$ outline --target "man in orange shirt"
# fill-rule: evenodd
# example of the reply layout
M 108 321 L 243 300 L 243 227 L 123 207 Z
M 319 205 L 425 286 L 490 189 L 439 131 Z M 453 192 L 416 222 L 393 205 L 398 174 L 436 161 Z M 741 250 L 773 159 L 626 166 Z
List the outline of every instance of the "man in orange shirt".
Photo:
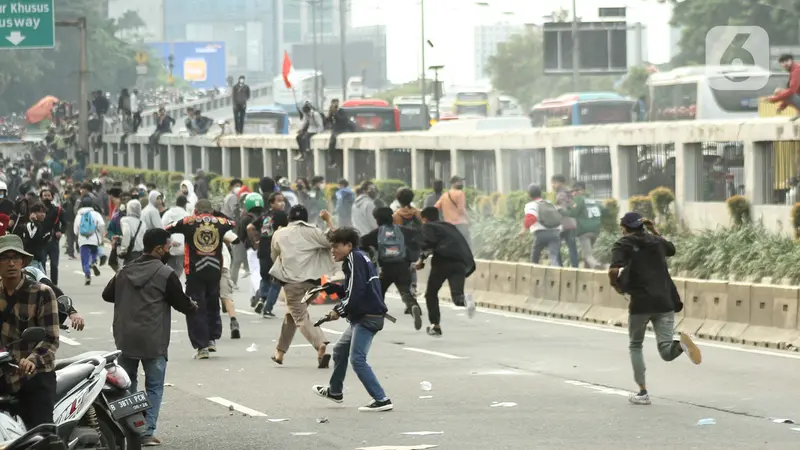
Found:
M 442 212 L 444 221 L 453 224 L 464 237 L 470 247 L 472 245 L 469 227 L 469 221 L 467 211 L 467 205 L 466 196 L 464 192 L 464 178 L 457 175 L 453 175 L 450 181 L 451 187 L 449 191 L 441 196 L 434 206 Z

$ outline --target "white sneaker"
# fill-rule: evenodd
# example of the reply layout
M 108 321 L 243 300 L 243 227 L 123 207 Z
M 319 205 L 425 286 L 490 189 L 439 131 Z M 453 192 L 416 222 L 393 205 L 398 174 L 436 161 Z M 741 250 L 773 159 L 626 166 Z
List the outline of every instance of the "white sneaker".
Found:
M 680 339 L 680 343 L 681 347 L 686 354 L 689 358 L 695 365 L 699 365 L 702 361 L 702 355 L 700 350 L 689 335 L 684 332 L 679 333 Z
M 637 394 L 631 394 L 629 397 L 629 402 L 634 405 L 651 405 L 651 401 L 648 394 L 641 395 Z
M 472 294 L 466 294 L 465 296 L 465 300 L 467 311 L 467 315 L 469 318 L 473 318 L 475 314 L 476 310 L 476 303 Z

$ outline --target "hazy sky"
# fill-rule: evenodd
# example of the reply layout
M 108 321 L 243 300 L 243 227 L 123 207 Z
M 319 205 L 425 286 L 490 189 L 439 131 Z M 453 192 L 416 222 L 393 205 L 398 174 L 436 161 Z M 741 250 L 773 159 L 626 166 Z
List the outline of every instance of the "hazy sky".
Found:
M 499 22 L 520 23 L 544 23 L 543 16 L 561 8 L 571 9 L 571 0 L 485 0 L 490 6 L 479 6 L 474 0 L 425 0 L 425 37 L 433 42 L 435 48 L 426 50 L 426 65 L 445 65 L 445 83 L 462 84 L 471 82 L 474 75 L 474 26 Z M 384 0 L 352 0 L 354 26 L 381 24 L 387 25 L 388 55 L 388 75 L 391 81 L 398 83 L 415 79 L 420 72 L 421 28 L 420 0 L 400 0 L 392 2 Z M 670 6 L 660 4 L 655 0 L 576 0 L 578 15 L 586 21 L 596 19 L 599 7 L 628 7 L 628 22 L 642 22 L 647 30 L 647 60 L 658 63 L 665 62 L 669 59 L 670 45 Z M 514 12 L 510 16 L 503 12 Z

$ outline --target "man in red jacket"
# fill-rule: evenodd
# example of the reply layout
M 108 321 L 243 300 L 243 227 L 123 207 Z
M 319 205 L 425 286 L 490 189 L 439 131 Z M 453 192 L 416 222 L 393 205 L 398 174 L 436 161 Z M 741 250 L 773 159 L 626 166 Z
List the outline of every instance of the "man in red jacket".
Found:
M 777 112 L 782 112 L 787 106 L 792 105 L 799 113 L 791 120 L 797 120 L 800 116 L 800 64 L 794 62 L 793 55 L 785 54 L 780 56 L 778 61 L 783 68 L 788 71 L 790 75 L 789 80 L 789 86 L 785 89 L 776 89 L 775 94 L 768 100 L 774 103 L 781 102 Z

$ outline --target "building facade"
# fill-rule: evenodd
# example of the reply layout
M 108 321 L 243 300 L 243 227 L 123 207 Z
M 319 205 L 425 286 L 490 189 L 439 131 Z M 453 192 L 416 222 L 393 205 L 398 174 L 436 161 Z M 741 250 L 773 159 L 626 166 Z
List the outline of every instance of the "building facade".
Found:
M 488 62 L 490 57 L 494 56 L 497 52 L 497 46 L 501 43 L 506 42 L 512 35 L 524 32 L 526 26 L 522 25 L 505 23 L 499 23 L 491 25 L 484 25 L 476 26 L 474 30 L 474 50 L 475 54 L 474 59 L 475 70 L 474 74 L 475 80 L 480 80 L 488 78 Z

